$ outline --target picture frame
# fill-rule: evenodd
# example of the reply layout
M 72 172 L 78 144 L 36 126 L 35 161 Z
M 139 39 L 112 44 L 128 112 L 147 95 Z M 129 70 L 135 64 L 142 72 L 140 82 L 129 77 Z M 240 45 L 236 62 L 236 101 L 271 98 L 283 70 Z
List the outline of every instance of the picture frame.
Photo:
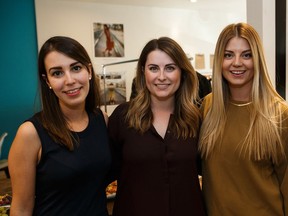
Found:
M 103 23 L 97 22 L 93 24 L 94 48 L 94 56 L 96 57 L 107 58 L 116 57 L 124 57 L 125 55 L 124 32 L 124 25 L 122 24 L 110 23 Z

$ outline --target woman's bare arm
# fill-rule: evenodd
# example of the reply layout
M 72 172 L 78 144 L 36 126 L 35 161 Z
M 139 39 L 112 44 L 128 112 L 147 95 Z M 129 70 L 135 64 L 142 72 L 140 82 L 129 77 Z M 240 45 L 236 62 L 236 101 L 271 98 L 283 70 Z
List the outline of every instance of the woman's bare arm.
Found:
M 31 216 L 33 212 L 35 195 L 35 185 L 36 167 L 38 162 L 41 149 L 41 145 L 39 137 L 37 132 L 35 128 L 31 122 L 24 122 L 19 128 L 16 135 L 11 147 L 9 154 L 8 161 L 8 165 L 11 178 L 12 188 L 12 200 L 10 212 L 10 216 Z

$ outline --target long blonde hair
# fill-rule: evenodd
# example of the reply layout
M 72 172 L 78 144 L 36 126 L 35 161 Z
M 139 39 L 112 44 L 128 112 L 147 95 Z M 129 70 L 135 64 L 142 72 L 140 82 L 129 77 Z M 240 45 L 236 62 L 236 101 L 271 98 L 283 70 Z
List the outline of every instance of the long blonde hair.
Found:
M 222 65 L 226 46 L 230 39 L 236 37 L 244 38 L 248 42 L 251 49 L 254 67 L 254 75 L 251 96 L 253 104 L 250 111 L 250 123 L 247 134 L 242 145 L 241 149 L 243 153 L 247 153 L 249 158 L 253 160 L 271 159 L 276 163 L 280 160 L 279 156 L 284 156 L 284 150 L 281 139 L 282 105 L 286 101 L 277 93 L 272 84 L 269 77 L 265 60 L 262 44 L 258 34 L 253 27 L 245 23 L 239 23 L 237 24 L 231 24 L 224 28 L 219 37 L 215 48 L 212 81 L 212 104 L 203 122 L 200 134 L 200 143 L 199 147 L 201 152 L 202 157 L 207 158 L 213 151 L 216 147 L 216 142 L 220 142 L 225 132 L 224 129 L 226 121 L 226 115 L 225 108 L 229 101 L 229 88 L 222 75 Z
M 200 112 L 196 104 L 198 93 L 198 80 L 196 72 L 190 62 L 185 53 L 178 43 L 169 37 L 160 37 L 162 38 L 150 40 L 145 46 L 142 51 L 137 65 L 136 80 L 136 89 L 138 93 L 136 97 L 130 102 L 129 110 L 126 116 L 129 126 L 134 128 L 141 133 L 143 133 L 151 127 L 153 120 L 153 116 L 151 108 L 151 98 L 150 93 L 146 86 L 145 76 L 143 71 L 148 55 L 153 51 L 158 49 L 168 54 L 181 70 L 181 83 L 175 94 L 174 115 L 172 127 L 172 130 L 177 137 L 187 138 L 197 136 L 199 131 Z

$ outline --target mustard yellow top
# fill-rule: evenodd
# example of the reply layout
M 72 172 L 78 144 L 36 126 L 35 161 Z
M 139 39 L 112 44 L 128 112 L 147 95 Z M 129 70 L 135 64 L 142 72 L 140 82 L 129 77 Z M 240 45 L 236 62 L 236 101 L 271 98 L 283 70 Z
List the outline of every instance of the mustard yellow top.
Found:
M 249 124 L 249 107 L 251 104 L 240 106 L 229 104 L 227 108 L 227 123 L 225 127 L 225 133 L 223 141 L 219 143 L 210 157 L 202 162 L 203 168 L 203 190 L 208 216 L 288 216 L 288 170 L 287 166 L 288 150 L 288 121 L 283 121 L 283 126 L 286 127 L 285 132 L 283 136 L 286 153 L 286 159 L 283 159 L 279 165 L 273 164 L 270 160 L 256 161 L 251 160 L 244 155 L 240 154 L 239 141 L 243 140 L 247 132 Z M 205 98 L 204 108 L 205 113 L 211 105 L 212 99 L 211 95 Z

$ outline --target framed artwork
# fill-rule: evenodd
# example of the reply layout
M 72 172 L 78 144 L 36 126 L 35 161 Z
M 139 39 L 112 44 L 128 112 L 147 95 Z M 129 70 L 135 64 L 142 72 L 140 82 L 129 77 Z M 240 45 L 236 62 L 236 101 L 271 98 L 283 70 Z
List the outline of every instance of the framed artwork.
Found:
M 210 54 L 210 69 L 213 69 L 214 55 L 215 54 Z
M 118 24 L 98 23 L 93 23 L 94 45 L 94 56 L 97 57 L 124 57 L 124 25 L 122 24 Z
M 195 68 L 198 69 L 205 69 L 205 58 L 204 54 L 196 54 L 195 57 Z
M 106 74 L 97 74 L 100 78 L 101 105 L 105 106 L 110 105 L 116 105 L 121 103 L 126 102 L 126 85 L 125 72 L 106 72 Z

